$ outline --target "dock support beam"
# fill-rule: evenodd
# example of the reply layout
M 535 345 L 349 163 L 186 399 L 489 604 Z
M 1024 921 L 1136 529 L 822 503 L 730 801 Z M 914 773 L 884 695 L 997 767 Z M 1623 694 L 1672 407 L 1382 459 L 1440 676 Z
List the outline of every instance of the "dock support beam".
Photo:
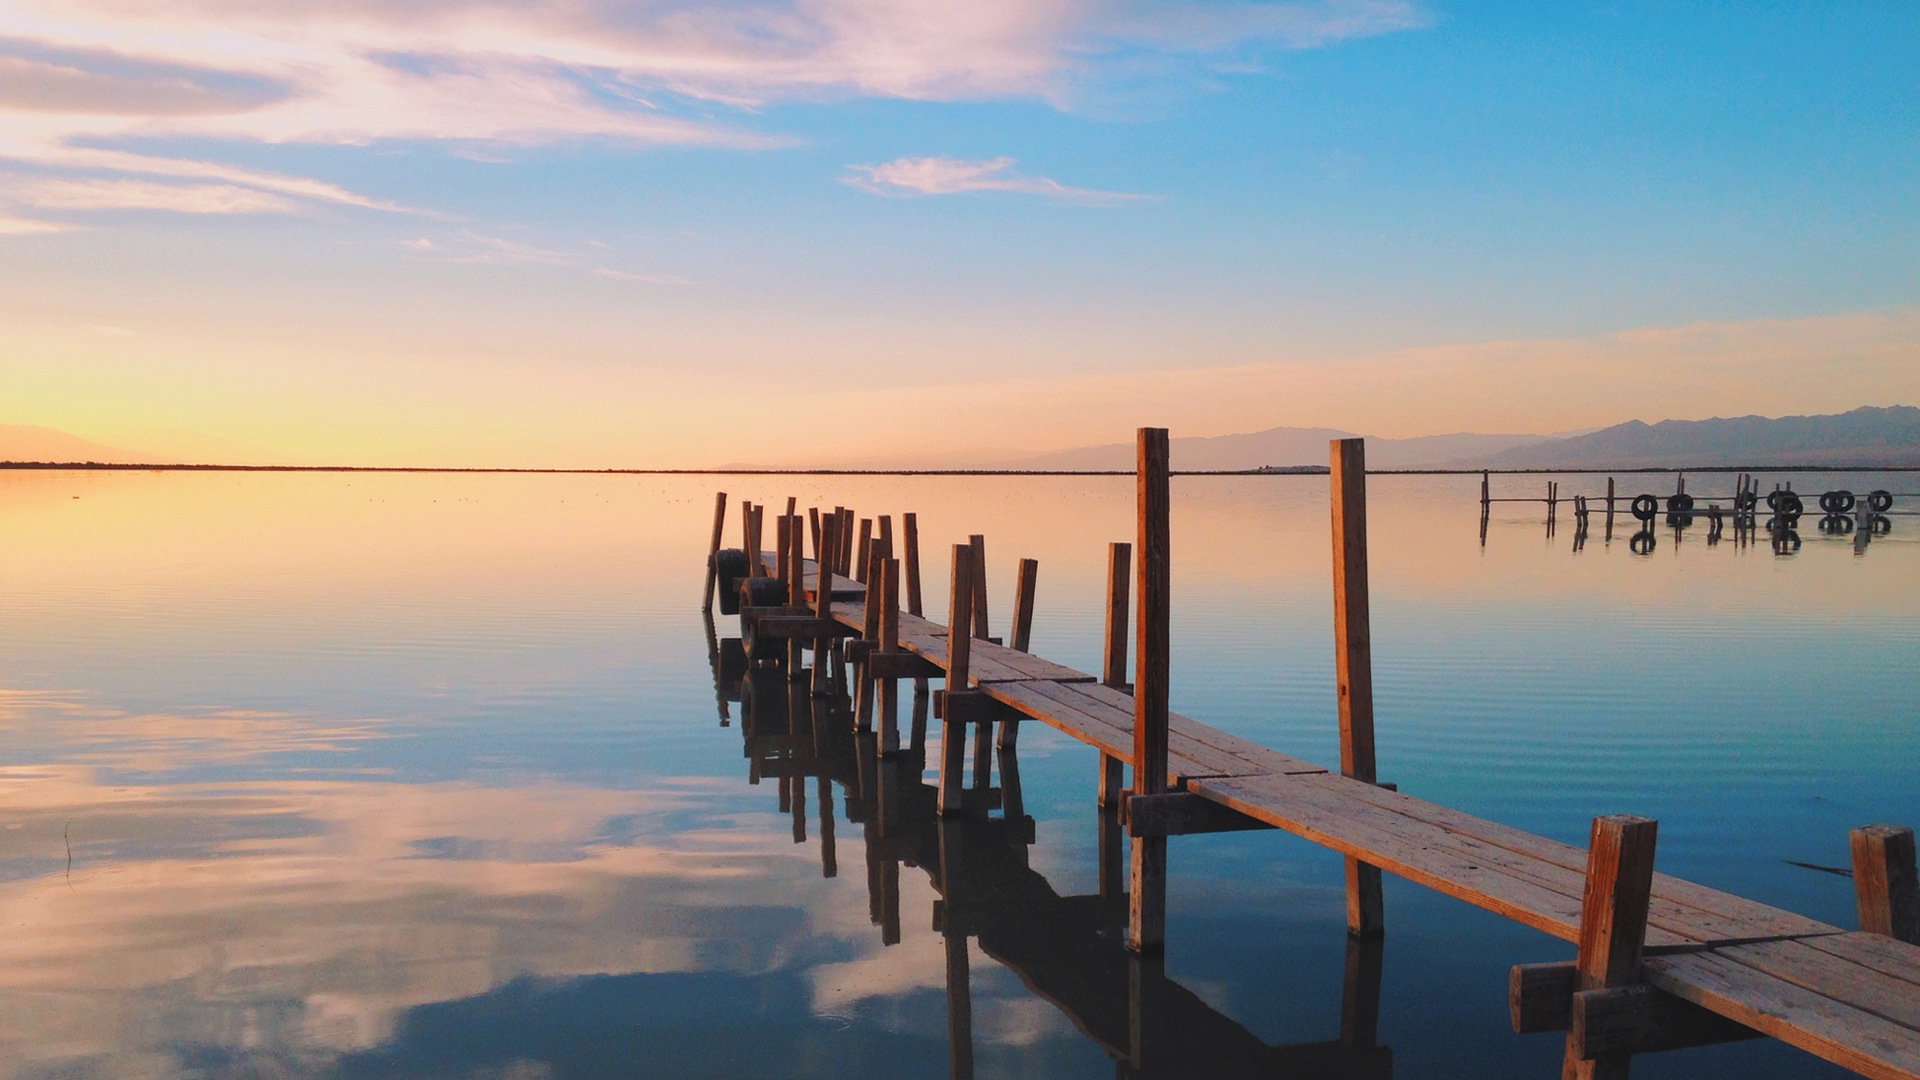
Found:
M 1334 619 L 1341 769 L 1342 775 L 1371 783 L 1376 782 L 1367 550 L 1364 439 L 1332 440 L 1330 468 L 1334 590 Z M 1379 937 L 1384 931 L 1381 875 L 1378 868 L 1349 856 L 1345 861 L 1347 921 L 1349 933 L 1364 938 Z
M 1872 825 L 1851 830 L 1849 836 L 1861 930 L 1884 935 L 1912 944 L 1920 944 L 1920 880 L 1916 876 L 1916 851 L 1913 830 L 1893 825 Z
M 1169 442 L 1167 429 L 1141 428 L 1137 434 L 1138 542 L 1140 550 L 1136 590 L 1139 609 L 1135 658 L 1133 794 L 1157 795 L 1167 791 L 1168 757 L 1170 645 L 1170 537 Z M 1166 837 L 1133 837 L 1130 861 L 1130 906 L 1127 946 L 1136 952 L 1158 950 L 1164 943 L 1166 868 Z
M 1626 1080 L 1631 1052 L 1617 1051 L 1590 1058 L 1580 1057 L 1586 1041 L 1583 993 L 1624 988 L 1639 983 L 1652 882 L 1657 821 L 1626 815 L 1596 817 L 1591 826 L 1587 870 L 1575 967 L 1576 977 L 1572 1019 L 1563 1060 L 1563 1080 Z
M 1101 681 L 1104 686 L 1127 690 L 1127 658 L 1132 544 L 1125 542 L 1114 542 L 1109 545 L 1105 634 Z M 1103 808 L 1117 808 L 1122 795 L 1125 761 L 1101 753 L 1098 805 Z

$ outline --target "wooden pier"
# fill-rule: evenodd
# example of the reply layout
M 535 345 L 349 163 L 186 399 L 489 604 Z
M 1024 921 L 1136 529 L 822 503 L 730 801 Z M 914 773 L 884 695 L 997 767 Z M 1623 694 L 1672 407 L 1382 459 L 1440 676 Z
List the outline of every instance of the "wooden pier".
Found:
M 803 520 L 790 508 L 777 524 L 778 551 L 761 549 L 761 508 L 743 507 L 745 559 L 723 558 L 724 496 L 716 507 L 714 567 L 732 566 L 739 579 L 709 573 L 708 591 L 738 591 L 748 680 L 783 680 L 791 697 L 853 689 L 845 726 L 882 755 L 924 753 L 926 680 L 944 681 L 931 709 L 943 726 L 934 808 L 939 817 L 1020 819 L 1013 753 L 1020 723 L 1041 722 L 1097 749 L 1099 806 L 1110 810 L 1131 841 L 1126 870 L 1126 946 L 1146 956 L 1163 947 L 1168 838 L 1180 835 L 1242 829 L 1280 828 L 1345 855 L 1348 931 L 1360 942 L 1385 932 L 1379 874 L 1387 871 L 1573 943 L 1574 962 L 1517 965 L 1508 988 L 1516 1032 L 1564 1031 L 1566 1077 L 1624 1077 L 1632 1054 L 1768 1035 L 1867 1076 L 1920 1078 L 1920 893 L 1911 831 L 1884 825 L 1854 830 L 1851 840 L 1862 926 L 1851 931 L 1654 871 L 1656 823 L 1623 815 L 1596 818 L 1584 850 L 1397 792 L 1374 776 L 1363 449 L 1357 439 L 1332 444 L 1332 521 L 1341 765 L 1330 771 L 1168 710 L 1168 477 L 1165 430 L 1143 428 L 1139 437 L 1139 510 L 1136 543 L 1111 547 L 1105 665 L 1097 677 L 1024 652 L 1038 569 L 1022 564 L 1014 633 L 1004 645 L 987 636 L 983 537 L 952 547 L 949 621 L 943 626 L 920 616 L 917 534 L 911 514 L 903 529 L 910 610 L 901 610 L 901 567 L 888 518 L 862 520 L 842 507 L 816 515 L 812 558 L 805 557 Z M 898 681 L 914 680 L 915 721 L 904 742 L 898 729 Z M 990 784 L 997 747 L 1003 785 Z

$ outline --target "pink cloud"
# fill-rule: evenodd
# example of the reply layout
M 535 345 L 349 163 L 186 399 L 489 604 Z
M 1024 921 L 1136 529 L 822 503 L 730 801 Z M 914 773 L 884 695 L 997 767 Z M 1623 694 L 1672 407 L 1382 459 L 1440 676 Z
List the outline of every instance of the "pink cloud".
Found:
M 1050 178 L 1010 172 L 1016 160 L 1006 156 L 983 161 L 971 161 L 937 156 L 899 159 L 879 165 L 852 165 L 844 181 L 863 190 L 885 195 L 941 195 L 985 191 L 997 191 L 1037 195 L 1090 205 L 1107 205 L 1141 199 L 1143 195 L 1070 187 Z

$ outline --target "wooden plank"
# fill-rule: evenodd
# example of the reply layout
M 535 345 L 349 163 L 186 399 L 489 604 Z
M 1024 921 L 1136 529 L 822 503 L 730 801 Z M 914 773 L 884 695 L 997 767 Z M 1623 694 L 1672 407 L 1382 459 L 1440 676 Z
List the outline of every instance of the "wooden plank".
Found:
M 1868 932 L 1884 935 L 1909 944 L 1920 944 L 1920 878 L 1916 877 L 1915 839 L 1911 829 L 1885 824 L 1852 829 L 1849 836 L 1860 928 Z
M 1101 681 L 1109 687 L 1121 687 L 1127 684 L 1127 649 L 1132 545 L 1123 541 L 1109 544 L 1107 591 L 1103 663 Z
M 1271 824 L 1245 815 L 1193 793 L 1171 791 L 1153 795 L 1134 795 L 1125 800 L 1123 809 L 1130 837 L 1158 837 L 1275 828 Z
M 1754 969 L 1920 1032 L 1920 997 L 1912 983 L 1819 948 L 1808 942 L 1788 940 L 1719 947 L 1715 952 Z
M 1874 1080 L 1920 1080 L 1920 1032 L 1767 974 L 1712 951 L 1647 956 L 1643 963 L 1647 983 Z
M 1881 935 L 1865 932 L 1852 932 L 1799 939 L 1809 947 L 1827 952 L 1874 971 L 1920 987 L 1920 948 Z
M 1308 793 L 1313 776 L 1264 776 L 1198 778 L 1188 781 L 1188 789 L 1340 853 L 1361 858 L 1399 876 L 1565 940 L 1577 939 L 1580 907 L 1579 899 L 1516 876 L 1467 854 L 1432 841 L 1445 834 L 1437 830 L 1425 837 L 1382 828 L 1347 815 L 1345 806 L 1328 806 Z M 1301 793 L 1301 798 L 1288 797 L 1288 789 Z

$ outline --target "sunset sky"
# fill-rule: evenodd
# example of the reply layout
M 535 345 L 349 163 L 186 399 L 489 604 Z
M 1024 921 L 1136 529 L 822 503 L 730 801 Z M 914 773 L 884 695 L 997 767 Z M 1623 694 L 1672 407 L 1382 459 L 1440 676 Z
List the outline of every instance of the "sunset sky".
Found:
M 196 460 L 589 467 L 968 461 L 1126 438 L 1143 423 L 1206 436 L 1295 423 L 1401 436 L 1465 430 L 1548 432 L 1640 419 L 1823 412 L 1920 401 L 1920 22 L 1911 3 L 1795 4 L 918 0 L 466 2 L 462 0 L 0 0 L 0 423 L 42 425 L 110 445 Z

